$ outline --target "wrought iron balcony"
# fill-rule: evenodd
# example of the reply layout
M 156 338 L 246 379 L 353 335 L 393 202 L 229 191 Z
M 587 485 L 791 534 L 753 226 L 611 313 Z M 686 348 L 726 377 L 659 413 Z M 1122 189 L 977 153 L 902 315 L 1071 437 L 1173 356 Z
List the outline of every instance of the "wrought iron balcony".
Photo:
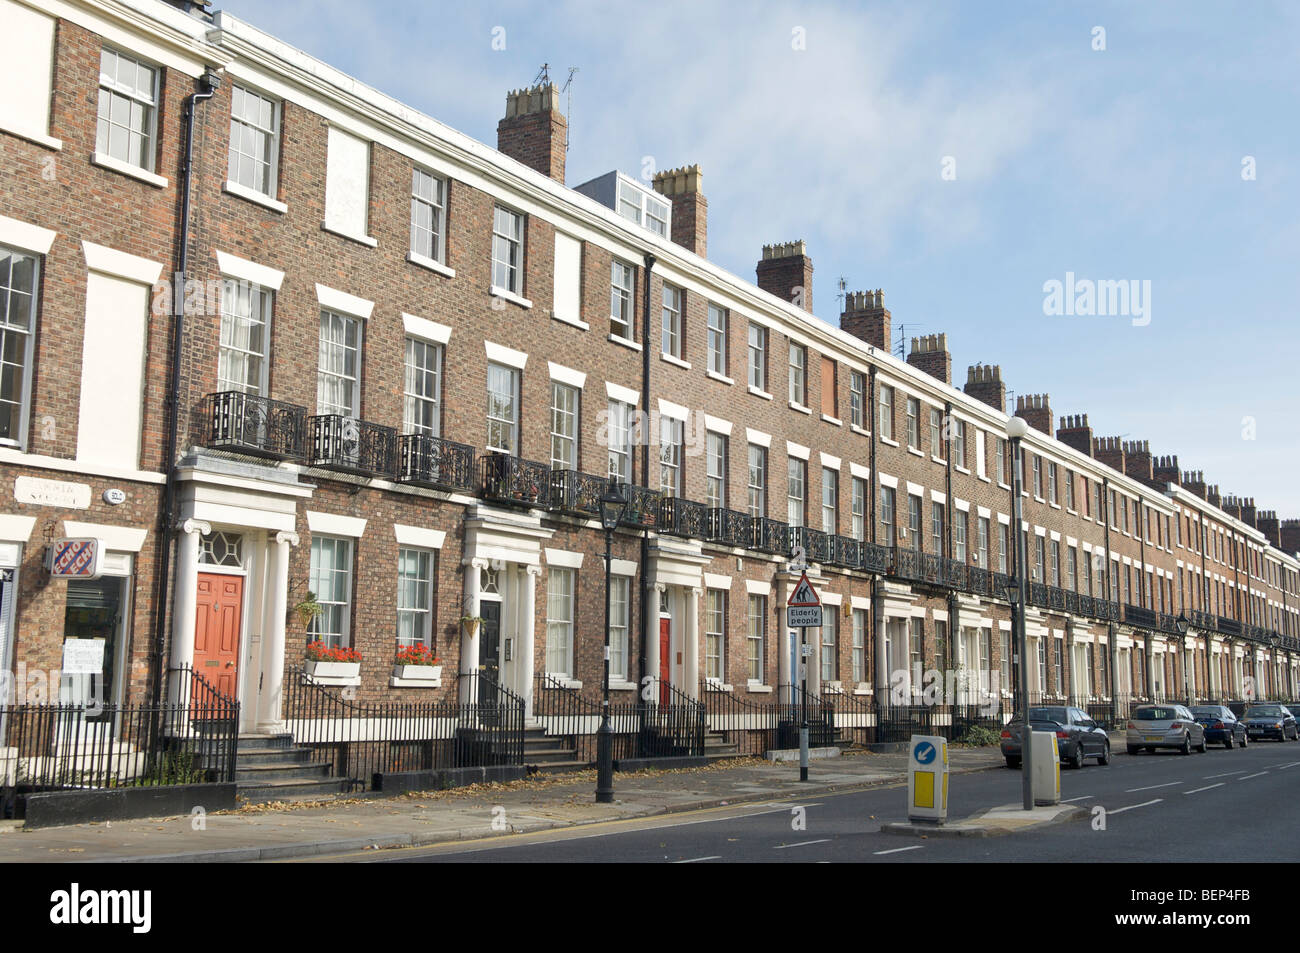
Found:
M 1158 629 L 1158 623 L 1157 614 L 1152 610 L 1126 603 L 1123 607 L 1123 621 L 1128 624 L 1149 629 Z
M 1078 614 L 1089 617 L 1095 617 L 1099 615 L 1097 606 L 1099 602 L 1089 595 L 1078 595 Z
M 1007 597 L 1007 591 L 1014 583 L 1014 578 L 1009 574 L 995 571 L 990 573 L 991 577 L 992 595 L 997 598 L 1004 599 Z
M 357 418 L 338 415 L 321 415 L 309 418 L 312 437 L 312 448 L 309 462 L 312 466 L 392 479 L 396 474 L 396 455 L 397 435 L 394 429 Z
M 943 559 L 943 566 L 944 577 L 943 584 L 953 589 L 965 590 L 968 585 L 968 567 L 966 563 L 953 559 Z
M 1031 581 L 1029 585 L 1028 596 L 1028 600 L 1030 604 L 1040 607 L 1045 608 L 1049 605 L 1048 587 L 1044 583 Z
M 572 470 L 552 470 L 550 476 L 550 505 L 553 510 L 574 515 L 600 518 L 600 499 L 610 485 L 608 477 L 601 477 Z
M 831 538 L 831 554 L 828 561 L 833 565 L 849 568 L 856 568 L 859 564 L 861 556 L 860 545 L 857 540 L 841 535 L 836 535 Z
M 776 555 L 780 555 L 788 558 L 791 554 L 790 537 L 790 528 L 787 524 L 765 517 L 755 517 L 753 523 L 753 538 L 750 548 Z
M 642 528 L 653 529 L 658 527 L 661 493 L 644 487 L 628 484 L 619 486 L 620 491 L 628 502 L 620 525 Z
M 660 508 L 660 527 L 662 531 L 681 537 L 703 539 L 707 533 L 709 508 L 703 504 L 677 497 L 670 496 L 662 498 Z
M 910 547 L 900 546 L 894 546 L 891 561 L 892 568 L 891 573 L 899 578 L 913 580 L 923 580 L 921 558 L 923 554 Z
M 1241 622 L 1227 617 L 1217 616 L 1218 626 L 1218 631 L 1224 634 L 1238 636 L 1242 635 L 1242 626 Z
M 863 542 L 859 544 L 861 548 L 860 567 L 863 571 L 876 574 L 883 574 L 887 572 L 891 563 L 892 551 L 890 547 L 870 542 Z
M 967 582 L 966 591 L 978 595 L 989 597 L 1003 595 L 993 590 L 993 574 L 988 570 L 978 567 L 970 567 L 967 571 Z
M 746 514 L 723 508 L 711 508 L 708 512 L 708 519 L 706 529 L 706 539 L 736 547 L 748 547 L 752 544 L 753 534 L 753 518 Z
M 1054 610 L 1060 611 L 1064 611 L 1066 607 L 1065 591 L 1057 586 L 1050 585 L 1047 587 L 1048 603 L 1048 607 Z
M 204 446 L 275 459 L 302 459 L 304 454 L 307 413 L 305 407 L 235 391 L 208 394 L 204 402 L 205 423 Z
M 1078 615 L 1080 611 L 1080 597 L 1078 593 L 1072 590 L 1067 589 L 1063 590 L 1064 596 L 1064 608 L 1067 613 L 1074 615 Z
M 823 531 L 818 530 L 805 526 L 798 526 L 789 528 L 789 543 L 791 551 L 796 546 L 802 546 L 805 551 L 805 557 L 807 561 L 822 564 L 829 563 L 831 555 L 831 543 L 832 537 Z
M 492 453 L 480 458 L 480 486 L 483 497 L 495 501 L 533 507 L 547 507 L 550 497 L 550 485 L 551 471 L 547 465 L 533 461 L 525 460 L 508 454 Z
M 423 434 L 406 434 L 399 437 L 398 445 L 399 465 L 398 478 L 400 482 L 437 489 L 471 491 L 473 487 L 473 467 L 474 451 L 472 447 Z

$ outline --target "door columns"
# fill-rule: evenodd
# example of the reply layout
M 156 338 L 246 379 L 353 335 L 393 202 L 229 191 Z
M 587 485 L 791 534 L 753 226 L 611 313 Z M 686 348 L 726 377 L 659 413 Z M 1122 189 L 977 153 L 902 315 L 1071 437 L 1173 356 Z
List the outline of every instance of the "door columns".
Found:
M 683 689 L 687 695 L 693 698 L 698 697 L 699 683 L 699 633 L 698 628 L 701 598 L 703 589 L 689 586 L 685 591 L 685 635 L 686 647 L 684 677 L 686 683 Z
M 528 719 L 532 717 L 534 699 L 533 694 L 535 670 L 535 596 L 537 581 L 542 572 L 542 566 L 530 564 L 523 567 L 524 571 L 520 576 L 519 625 L 518 629 L 520 642 L 518 664 L 522 682 L 520 694 L 524 701 L 524 718 Z
M 657 682 L 660 672 L 660 597 L 667 589 L 666 584 L 656 582 L 652 580 L 647 580 L 644 601 L 646 639 L 645 644 L 646 657 L 645 662 L 645 672 Z M 658 698 L 657 694 L 653 697 Z
M 186 519 L 178 527 L 179 532 L 173 620 L 172 648 L 168 665 L 173 668 L 192 664 L 194 651 L 197 603 L 197 576 L 199 568 L 201 536 L 212 533 L 210 523 L 195 519 Z M 189 679 L 175 679 L 173 683 L 172 702 L 188 705 Z
M 278 731 L 283 724 L 282 699 L 286 649 L 286 628 L 290 548 L 299 545 L 301 537 L 294 531 L 280 531 L 272 539 L 266 571 L 266 590 L 268 594 L 265 606 L 261 660 L 261 687 L 258 694 L 257 725 L 261 730 Z
M 479 672 L 479 641 L 480 623 L 471 629 L 462 624 L 459 666 L 458 693 L 458 702 L 462 705 L 474 704 L 477 699 L 472 676 Z M 463 561 L 463 615 L 469 617 L 479 617 L 481 571 L 490 567 L 487 558 L 475 557 Z

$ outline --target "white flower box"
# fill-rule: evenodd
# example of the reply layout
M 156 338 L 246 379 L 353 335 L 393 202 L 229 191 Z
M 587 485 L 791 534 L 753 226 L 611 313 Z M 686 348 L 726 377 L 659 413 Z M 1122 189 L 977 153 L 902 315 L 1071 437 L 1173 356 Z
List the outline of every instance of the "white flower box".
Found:
M 338 686 L 355 686 L 360 685 L 360 662 L 345 662 L 313 661 L 309 660 L 304 663 L 304 674 L 312 682 L 323 685 Z
M 442 683 L 442 665 L 410 665 L 394 664 L 389 682 L 391 687 L 439 688 Z

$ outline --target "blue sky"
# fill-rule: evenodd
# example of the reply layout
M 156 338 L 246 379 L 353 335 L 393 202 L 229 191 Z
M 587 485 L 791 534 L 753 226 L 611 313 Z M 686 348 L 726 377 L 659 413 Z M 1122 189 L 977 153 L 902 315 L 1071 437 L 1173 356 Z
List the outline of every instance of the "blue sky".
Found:
M 958 384 L 972 362 L 998 363 L 1013 393 L 1049 393 L 1055 415 L 1087 412 L 1097 435 L 1149 440 L 1154 454 L 1178 453 L 1181 465 L 1283 517 L 1300 517 L 1300 433 L 1295 395 L 1300 242 L 1300 6 L 1281 3 L 1240 6 L 1217 3 L 898 3 L 628 4 L 584 2 L 454 4 L 407 0 L 366 4 L 336 0 L 231 0 L 226 10 L 490 145 L 509 89 L 529 85 L 544 61 L 561 82 L 574 65 L 568 183 L 577 184 L 614 168 L 638 176 L 648 156 L 659 169 L 700 162 L 709 209 L 709 258 L 751 282 L 762 243 L 805 238 L 815 265 L 814 302 L 820 319 L 838 321 L 837 278 L 854 290 L 882 287 L 898 333 L 947 332 Z M 1150 323 L 1136 327 L 1130 317 L 1044 315 L 1044 283 L 1069 273 L 1087 279 L 1151 281 Z M 505 50 L 492 48 L 495 27 L 504 27 Z M 1254 179 L 1242 178 L 1245 157 L 1253 159 Z M 948 156 L 956 178 L 942 176 Z

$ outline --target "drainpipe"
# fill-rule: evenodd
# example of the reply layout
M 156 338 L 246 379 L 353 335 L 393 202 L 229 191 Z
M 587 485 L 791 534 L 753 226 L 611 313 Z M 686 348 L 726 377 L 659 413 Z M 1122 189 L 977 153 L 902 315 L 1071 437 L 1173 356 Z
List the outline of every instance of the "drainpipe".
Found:
M 646 423 L 645 427 L 637 427 L 641 439 L 642 475 L 646 488 L 650 486 L 649 476 L 650 470 L 648 419 L 650 400 L 650 285 L 651 273 L 656 261 L 654 254 L 646 253 L 643 259 L 645 269 L 642 299 L 643 322 L 642 349 L 642 381 L 641 392 L 642 412 L 638 419 Z M 647 605 L 650 598 L 649 580 L 647 575 L 649 554 L 648 530 L 640 533 L 641 601 L 639 614 L 641 671 L 638 684 L 644 684 L 644 680 L 651 672 L 652 660 L 647 658 Z
M 166 469 L 166 482 L 158 529 L 158 560 L 155 594 L 155 627 L 151 657 L 152 705 L 159 706 L 163 698 L 164 660 L 168 626 L 168 592 L 170 584 L 170 568 L 173 555 L 173 535 L 176 519 L 176 472 L 175 457 L 179 443 L 181 366 L 184 343 L 184 295 L 187 270 L 191 207 L 190 194 L 193 176 L 194 131 L 197 105 L 212 98 L 220 85 L 220 77 L 217 71 L 207 68 L 200 80 L 202 90 L 189 95 L 185 108 L 186 139 L 182 159 L 177 267 L 174 276 L 172 308 L 173 336 L 171 385 L 166 400 L 165 442 L 163 464 Z
M 870 521 L 870 542 L 878 544 L 877 509 L 879 476 L 877 470 L 877 441 L 879 426 L 876 408 L 876 368 L 873 363 L 868 369 L 867 422 L 870 426 L 868 498 L 868 510 Z M 879 674 L 882 660 L 874 659 L 876 645 L 877 625 L 876 620 L 879 602 L 879 574 L 871 574 L 871 610 L 868 614 L 870 629 L 869 635 L 873 659 L 873 682 L 877 682 L 875 697 L 877 707 L 881 705 L 882 694 L 888 692 L 888 681 L 883 685 L 879 684 Z M 888 679 L 887 658 L 884 662 Z
M 953 560 L 953 530 L 955 509 L 952 493 L 952 442 L 950 426 L 945 441 L 945 489 L 946 509 L 948 517 L 944 538 L 945 559 Z M 961 636 L 957 591 L 949 587 L 948 598 L 949 617 L 948 624 L 948 636 L 949 644 L 946 662 L 946 667 L 951 667 L 956 654 L 953 650 Z M 953 404 L 947 400 L 944 407 L 945 420 L 951 426 Z M 955 696 L 951 703 L 956 703 Z
M 1103 491 L 1101 503 L 1104 532 L 1104 539 L 1106 554 L 1103 569 L 1104 596 L 1107 602 L 1112 602 L 1111 548 L 1110 487 L 1108 478 L 1103 478 Z M 1111 660 L 1109 690 L 1118 719 L 1118 688 L 1120 684 L 1118 675 L 1119 651 L 1117 643 L 1118 629 L 1117 623 L 1112 616 L 1108 623 L 1108 647 Z M 1131 683 L 1131 665 L 1129 679 Z

